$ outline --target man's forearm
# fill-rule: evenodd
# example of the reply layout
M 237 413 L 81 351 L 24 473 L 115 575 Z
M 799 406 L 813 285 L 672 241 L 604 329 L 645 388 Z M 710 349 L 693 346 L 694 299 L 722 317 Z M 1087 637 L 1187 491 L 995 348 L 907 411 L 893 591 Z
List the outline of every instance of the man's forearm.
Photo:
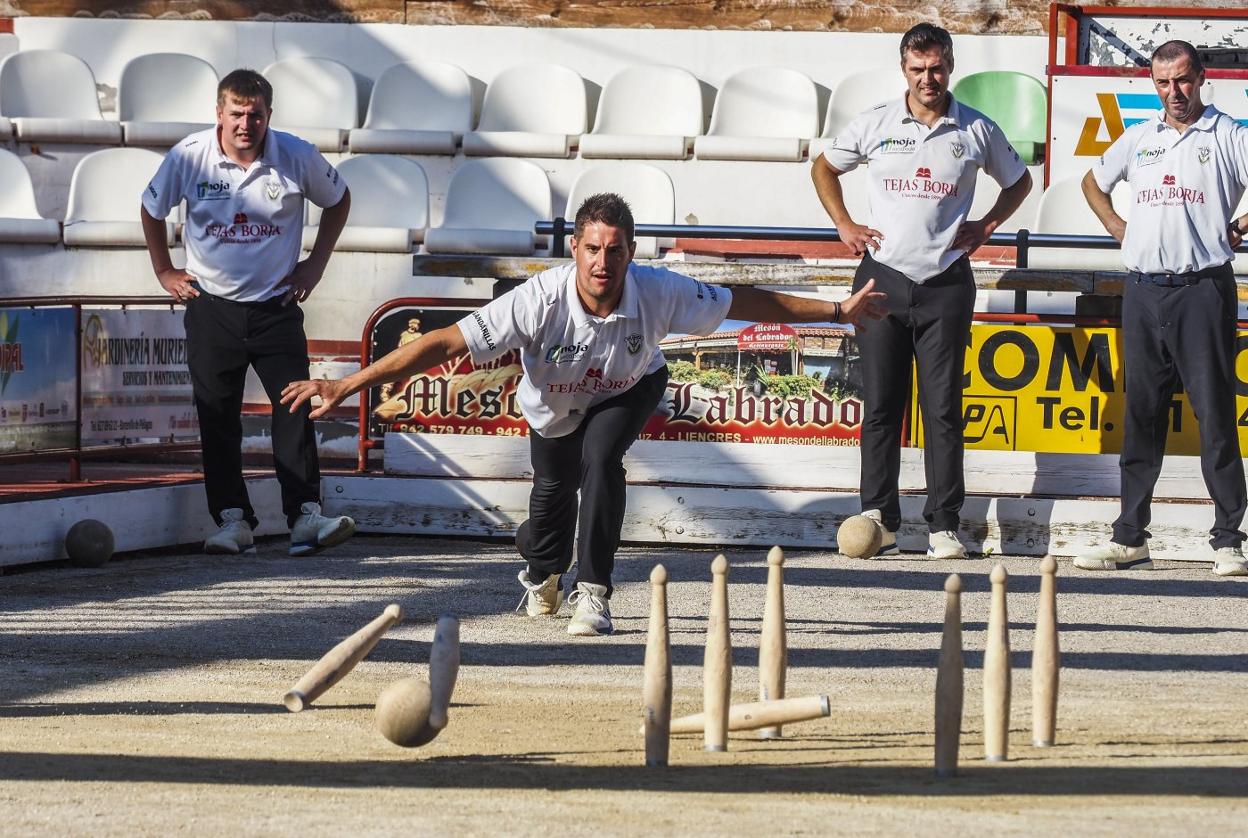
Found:
M 853 223 L 845 204 L 843 191 L 837 171 L 820 156 L 812 165 L 811 176 L 818 196 L 822 205 L 837 228 Z
M 149 214 L 145 207 L 140 207 L 141 223 L 147 248 L 154 272 L 157 276 L 173 268 L 171 256 L 168 245 L 166 222 L 155 218 Z
M 346 189 L 341 200 L 333 206 L 323 210 L 318 228 L 316 238 L 309 259 L 323 268 L 327 265 L 336 243 L 345 225 L 349 215 L 351 200 L 350 192 Z
M 1082 191 L 1090 207 L 1107 231 L 1111 232 L 1116 223 L 1124 223 L 1113 207 L 1110 195 L 1102 191 L 1090 170 L 1085 176 L 1081 184 Z
M 428 334 L 391 352 L 363 369 L 343 379 L 343 384 L 349 388 L 347 395 L 389 382 L 408 377 L 443 363 L 467 352 L 467 346 L 458 327 L 453 324 Z
M 994 231 L 1017 211 L 1025 200 L 1032 187 L 1032 180 L 1029 172 L 1024 171 L 1023 175 L 1011 186 L 1001 191 L 995 203 L 983 219 L 990 233 Z
M 733 297 L 728 314 L 728 319 L 746 320 L 756 322 L 795 323 L 833 321 L 839 307 L 833 302 L 772 292 L 746 286 L 740 286 L 733 289 Z

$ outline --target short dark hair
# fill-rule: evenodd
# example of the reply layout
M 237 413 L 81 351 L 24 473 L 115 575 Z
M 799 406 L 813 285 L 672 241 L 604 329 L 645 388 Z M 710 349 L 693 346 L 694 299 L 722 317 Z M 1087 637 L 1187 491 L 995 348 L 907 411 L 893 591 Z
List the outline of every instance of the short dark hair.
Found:
M 584 200 L 578 209 L 575 217 L 574 236 L 579 239 L 582 235 L 586 224 L 603 223 L 613 227 L 621 228 L 625 231 L 628 242 L 633 240 L 635 226 L 630 207 L 620 195 L 613 193 L 599 193 L 590 196 Z
M 907 52 L 913 51 L 923 53 L 935 48 L 940 48 L 945 58 L 953 59 L 953 45 L 951 37 L 947 30 L 929 23 L 919 23 L 914 26 L 903 35 L 900 46 L 900 56 L 904 62 Z
M 224 105 L 227 94 L 236 99 L 247 100 L 258 98 L 263 99 L 268 110 L 272 110 L 273 90 L 271 84 L 259 73 L 251 69 L 242 68 L 232 71 L 219 81 L 217 91 L 217 105 Z
M 1153 65 L 1157 62 L 1169 62 L 1177 60 L 1183 57 L 1187 57 L 1193 70 L 1198 73 L 1204 73 L 1204 65 L 1198 52 L 1194 46 L 1188 42 L 1181 40 L 1171 40 L 1161 45 L 1154 51 L 1150 63 L 1150 75 Z

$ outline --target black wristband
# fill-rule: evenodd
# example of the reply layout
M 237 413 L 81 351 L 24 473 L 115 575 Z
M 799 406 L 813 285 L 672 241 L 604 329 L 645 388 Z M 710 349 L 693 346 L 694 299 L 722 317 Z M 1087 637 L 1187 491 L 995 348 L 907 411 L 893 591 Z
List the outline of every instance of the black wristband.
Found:
M 833 322 L 838 323 L 842 322 L 841 319 L 842 309 L 840 301 L 834 301 L 834 315 Z

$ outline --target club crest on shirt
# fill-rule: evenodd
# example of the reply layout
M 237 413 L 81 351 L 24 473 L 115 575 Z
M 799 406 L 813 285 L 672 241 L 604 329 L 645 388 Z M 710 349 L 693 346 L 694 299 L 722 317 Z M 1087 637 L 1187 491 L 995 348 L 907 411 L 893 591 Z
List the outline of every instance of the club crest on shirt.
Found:
M 626 346 L 629 354 L 636 354 L 641 350 L 643 339 L 643 335 L 639 333 L 635 333 L 628 336 L 626 340 Z
M 279 181 L 267 181 L 265 188 L 267 197 L 271 200 L 275 201 L 279 198 L 281 191 L 281 185 Z
M 964 143 L 951 143 L 950 148 L 952 155 L 955 159 L 962 159 L 966 149 Z
M 1208 147 L 1202 147 L 1198 149 L 1198 162 L 1203 165 L 1207 163 L 1211 155 L 1211 149 Z

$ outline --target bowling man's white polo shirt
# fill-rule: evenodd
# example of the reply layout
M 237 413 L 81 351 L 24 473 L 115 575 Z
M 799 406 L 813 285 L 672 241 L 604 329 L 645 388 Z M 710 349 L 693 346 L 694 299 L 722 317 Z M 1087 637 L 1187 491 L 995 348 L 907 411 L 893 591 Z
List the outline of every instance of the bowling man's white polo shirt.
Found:
M 1248 129 L 1209 104 L 1199 120 L 1181 133 L 1165 122 L 1164 111 L 1129 127 L 1091 168 L 1100 189 L 1109 194 L 1118 181 L 1126 179 L 1131 187 L 1132 203 L 1121 253 L 1127 269 L 1148 273 L 1186 273 L 1223 265 L 1233 258 L 1226 229 L 1248 183 Z
M 709 334 L 726 318 L 732 297 L 727 288 L 708 285 L 663 268 L 630 265 L 619 305 L 615 311 L 603 319 L 586 312 L 576 290 L 574 262 L 547 270 L 457 322 L 476 365 L 487 363 L 512 349 L 519 349 L 524 374 L 518 388 L 518 403 L 532 430 L 544 437 L 562 437 L 576 430 L 589 407 L 629 390 L 640 378 L 661 368 L 666 362 L 657 344 L 670 333 Z
M 950 98 L 947 114 L 930 127 L 910 114 L 905 95 L 862 113 L 839 133 L 823 154 L 828 163 L 841 172 L 849 172 L 862 163 L 868 163 L 868 189 L 871 217 L 865 224 L 883 234 L 880 248 L 872 254 L 874 259 L 920 283 L 941 273 L 963 255 L 963 251 L 950 249 L 955 235 L 971 209 L 978 170 L 983 169 L 1004 188 L 1014 185 L 1027 169 L 998 126 L 981 113 Z
M 141 197 L 148 214 L 162 220 L 185 198 L 188 212 L 183 231 L 188 271 L 206 293 L 242 302 L 263 301 L 284 292 L 277 284 L 292 272 L 300 256 L 305 197 L 322 207 L 336 206 L 347 188 L 336 169 L 310 144 L 290 134 L 268 129 L 261 155 L 248 167 L 240 166 L 223 154 L 216 127 L 192 134 L 171 149 Z

